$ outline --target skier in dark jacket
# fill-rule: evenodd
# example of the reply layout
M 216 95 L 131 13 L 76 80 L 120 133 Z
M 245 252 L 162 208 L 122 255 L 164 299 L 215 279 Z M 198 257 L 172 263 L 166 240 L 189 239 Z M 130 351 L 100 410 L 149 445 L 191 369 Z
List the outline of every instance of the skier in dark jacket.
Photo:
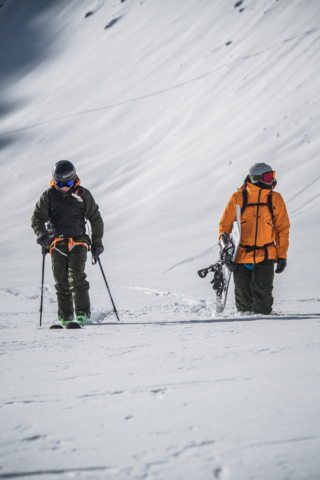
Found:
M 92 243 L 91 249 L 93 257 L 97 258 L 104 250 L 102 243 L 103 231 L 103 221 L 99 212 L 99 208 L 89 190 L 80 185 L 80 180 L 72 163 L 66 160 L 61 160 L 54 165 L 53 172 L 53 178 L 48 189 L 42 194 L 35 207 L 31 221 L 32 228 L 37 236 L 37 243 L 47 250 L 51 255 L 53 273 L 58 304 L 58 317 L 62 324 L 74 319 L 74 310 L 77 321 L 83 324 L 90 318 L 90 309 L 89 286 L 84 270 L 87 257 L 87 253 L 90 248 L 91 242 L 90 238 L 86 233 L 86 219 L 91 223 Z
M 236 204 L 242 206 L 241 225 L 241 236 L 240 245 L 235 262 L 230 268 L 234 272 L 235 294 L 236 307 L 239 312 L 250 312 L 268 315 L 272 312 L 273 298 L 274 263 L 277 262 L 276 273 L 282 273 L 287 266 L 287 253 L 289 245 L 289 232 L 290 224 L 285 204 L 281 194 L 273 191 L 276 185 L 275 173 L 270 166 L 263 163 L 257 163 L 251 167 L 243 185 L 237 192 L 233 193 L 222 216 L 219 226 L 220 239 L 222 233 L 231 234 L 232 225 L 236 217 Z M 243 205 L 246 197 L 246 206 Z

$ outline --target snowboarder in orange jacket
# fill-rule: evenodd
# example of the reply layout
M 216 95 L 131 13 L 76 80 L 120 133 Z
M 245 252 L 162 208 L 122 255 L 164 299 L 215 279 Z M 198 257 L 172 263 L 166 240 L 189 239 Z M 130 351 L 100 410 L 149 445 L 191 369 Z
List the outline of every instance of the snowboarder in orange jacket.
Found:
M 273 192 L 276 185 L 275 173 L 270 166 L 263 163 L 257 163 L 251 167 L 243 185 L 237 192 L 233 193 L 223 213 L 219 226 L 219 239 L 223 233 L 230 234 L 232 229 L 232 225 L 236 218 L 236 204 L 241 206 L 241 239 L 238 253 L 233 266 L 235 289 L 235 298 L 236 306 L 239 312 L 249 312 L 268 315 L 272 312 L 273 298 L 274 263 L 277 262 L 276 273 L 282 273 L 287 266 L 287 253 L 289 245 L 289 232 L 290 224 L 284 200 L 278 192 Z

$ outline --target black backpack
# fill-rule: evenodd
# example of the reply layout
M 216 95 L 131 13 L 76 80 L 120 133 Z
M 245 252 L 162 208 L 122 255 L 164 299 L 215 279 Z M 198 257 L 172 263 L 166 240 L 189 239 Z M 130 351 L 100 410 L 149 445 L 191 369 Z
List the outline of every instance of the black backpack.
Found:
M 270 212 L 272 217 L 272 221 L 274 225 L 274 213 L 273 211 L 275 207 L 273 207 L 272 202 L 272 191 L 268 194 L 267 203 L 260 203 L 262 202 L 254 203 L 249 203 L 248 205 L 248 193 L 245 187 L 241 190 L 242 192 L 243 200 L 243 204 L 241 210 L 241 214 L 242 216 L 245 210 L 248 206 L 268 206 Z M 239 245 L 244 248 L 247 253 L 257 250 L 265 250 L 265 255 L 264 264 L 268 264 L 268 251 L 267 247 L 275 243 L 273 242 L 266 244 L 263 246 L 259 247 L 255 245 L 254 246 L 248 245 Z
M 259 205 L 264 206 L 268 206 L 269 210 L 271 214 L 273 223 L 274 223 L 274 214 L 273 210 L 274 208 L 272 204 L 272 191 L 268 194 L 267 203 L 249 203 L 248 205 L 248 193 L 245 187 L 241 190 L 242 192 L 243 200 L 243 204 L 241 210 L 241 214 L 242 216 L 245 210 L 248 206 L 255 206 Z

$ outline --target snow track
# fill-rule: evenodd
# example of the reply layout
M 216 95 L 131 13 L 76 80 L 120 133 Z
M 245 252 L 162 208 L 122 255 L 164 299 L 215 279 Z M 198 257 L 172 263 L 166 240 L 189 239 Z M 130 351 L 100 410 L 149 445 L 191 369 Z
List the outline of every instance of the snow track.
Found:
M 68 476 L 84 479 L 139 479 L 149 477 L 193 480 L 197 478 L 248 479 L 316 478 L 319 466 L 317 453 L 320 445 L 317 392 L 315 388 L 320 371 L 318 363 L 320 314 L 275 316 L 260 318 L 187 319 L 171 312 L 170 316 L 154 308 L 146 316 L 122 317 L 121 323 L 104 319 L 79 331 L 49 331 L 46 315 L 44 329 L 35 328 L 36 315 L 7 315 L 4 327 L 5 336 L 1 342 L 2 390 L 0 409 L 3 435 L 1 442 L 1 478 L 37 477 L 42 476 L 49 479 Z M 24 299 L 26 308 L 31 303 Z

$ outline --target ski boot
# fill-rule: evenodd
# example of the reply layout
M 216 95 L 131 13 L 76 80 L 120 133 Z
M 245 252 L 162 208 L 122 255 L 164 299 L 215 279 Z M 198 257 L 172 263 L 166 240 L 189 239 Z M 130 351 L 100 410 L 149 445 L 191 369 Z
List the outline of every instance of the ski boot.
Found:
M 77 314 L 76 321 L 83 326 L 85 325 L 87 321 L 90 317 L 85 313 L 78 312 Z
M 73 321 L 73 317 L 71 317 L 67 319 L 65 319 L 60 316 L 58 318 L 60 323 L 61 323 L 62 326 L 67 326 L 65 325 L 71 321 Z

